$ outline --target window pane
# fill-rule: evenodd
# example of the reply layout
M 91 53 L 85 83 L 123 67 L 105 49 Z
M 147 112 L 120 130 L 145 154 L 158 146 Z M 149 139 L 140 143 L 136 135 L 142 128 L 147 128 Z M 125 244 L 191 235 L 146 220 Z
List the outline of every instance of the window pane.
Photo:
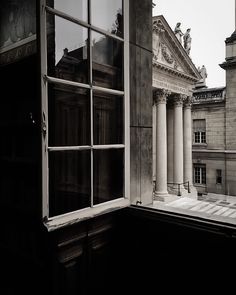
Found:
M 195 176 L 194 174 L 195 178 L 194 176 L 194 181 L 195 183 L 199 183 L 200 185 L 200 167 L 195 167 L 194 170 Z
M 206 184 L 206 168 L 201 168 L 202 176 L 202 184 Z
M 124 168 L 124 149 L 113 149 L 111 150 L 94 150 L 94 169 L 93 173 L 94 181 L 93 179 L 94 185 L 94 204 L 97 204 L 122 197 L 123 197 Z
M 200 132 L 196 132 L 194 133 L 195 143 L 200 143 Z
M 88 9 L 87 0 L 47 0 L 47 6 L 49 6 L 65 13 L 71 16 L 76 18 L 87 22 L 88 18 Z
M 201 132 L 201 141 L 202 143 L 206 143 L 206 133 L 205 132 Z
M 93 25 L 117 35 L 118 36 L 122 37 L 123 35 L 123 23 L 122 0 L 91 0 L 91 21 Z
M 98 33 L 92 32 L 92 47 L 93 69 L 93 84 L 96 85 L 107 88 L 111 88 L 121 90 L 123 90 L 123 44 L 122 42 Z
M 88 82 L 88 49 L 87 45 L 88 35 L 88 30 L 78 25 L 59 17 L 48 14 L 47 19 L 47 31 L 48 35 L 47 37 L 48 71 L 48 75 L 59 78 L 73 81 L 77 82 L 86 83 Z
M 59 152 L 51 152 L 49 155 L 49 191 L 50 195 L 49 210 L 50 216 L 58 215 L 84 208 L 90 207 L 91 183 L 90 181 L 91 177 L 90 170 L 91 172 L 90 161 L 90 151 L 61 151 Z
M 105 144 L 123 144 L 123 128 L 124 124 L 123 113 L 123 96 L 118 96 L 96 92 L 94 98 L 94 104 L 93 108 L 94 112 L 93 116 L 94 116 L 93 122 L 94 126 L 93 125 L 94 131 L 94 145 Z
M 49 114 L 49 146 L 73 146 L 90 145 L 91 142 L 90 137 L 90 98 L 88 90 L 75 87 L 58 84 L 49 84 L 48 98 Z

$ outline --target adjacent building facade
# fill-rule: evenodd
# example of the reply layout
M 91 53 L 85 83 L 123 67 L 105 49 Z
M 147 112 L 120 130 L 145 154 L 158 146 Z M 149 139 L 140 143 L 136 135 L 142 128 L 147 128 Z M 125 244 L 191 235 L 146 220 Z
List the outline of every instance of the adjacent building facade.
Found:
M 226 175 L 225 164 L 225 109 L 226 91 L 224 87 L 219 88 L 202 88 L 193 92 L 192 122 L 193 154 L 193 178 L 194 184 L 197 189 L 198 193 L 206 193 L 208 192 L 221 194 L 225 194 L 225 179 Z
M 236 196 L 236 141 L 235 102 L 236 97 L 234 76 L 236 72 L 235 63 L 235 44 L 236 36 L 234 32 L 232 36 L 226 39 L 226 61 L 220 65 L 226 72 L 226 86 L 217 88 L 197 87 L 193 93 L 193 107 L 192 111 L 193 127 L 193 176 L 194 184 L 200 194 L 215 193 L 225 195 Z

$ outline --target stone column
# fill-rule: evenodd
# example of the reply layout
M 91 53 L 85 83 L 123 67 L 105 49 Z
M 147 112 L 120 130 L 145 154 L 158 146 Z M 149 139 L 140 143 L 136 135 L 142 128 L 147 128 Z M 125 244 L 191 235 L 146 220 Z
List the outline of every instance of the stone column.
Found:
M 191 97 L 187 97 L 184 102 L 184 182 L 190 181 L 189 182 L 190 186 L 192 186 L 192 127 L 191 110 L 191 106 L 192 102 Z
M 156 182 L 154 196 L 156 198 L 159 200 L 164 200 L 164 197 L 168 195 L 167 186 L 167 146 L 166 113 L 166 108 L 167 96 L 171 94 L 169 91 L 162 89 L 158 90 L 154 93 L 154 97 L 156 106 Z
M 174 183 L 178 184 L 183 183 L 183 99 L 186 98 L 182 95 L 175 95 L 174 100 Z
M 153 181 L 156 181 L 156 111 L 157 113 L 156 108 L 156 104 L 154 101 L 152 112 L 152 116 L 153 122 L 152 126 L 153 142 L 152 151 L 153 149 Z
M 167 108 L 167 182 L 169 183 L 173 183 L 174 179 L 173 181 L 173 132 L 174 124 L 173 119 L 174 121 L 173 112 L 173 106 L 171 103 Z

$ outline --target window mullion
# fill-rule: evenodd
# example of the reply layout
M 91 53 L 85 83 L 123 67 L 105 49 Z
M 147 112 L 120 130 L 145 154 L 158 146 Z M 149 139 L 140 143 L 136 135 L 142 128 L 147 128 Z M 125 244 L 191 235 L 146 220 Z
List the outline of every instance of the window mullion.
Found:
M 93 174 L 94 161 L 93 144 L 94 144 L 93 140 L 94 136 L 93 123 L 93 96 L 92 83 L 93 79 L 92 62 L 92 34 L 91 27 L 88 30 L 88 43 L 89 67 L 89 74 L 90 94 L 90 115 L 91 141 L 91 187 L 91 207 L 94 207 L 93 195 L 94 195 L 93 182 L 93 178 L 94 172 Z M 88 0 L 88 23 L 91 25 L 91 0 Z
M 43 194 L 42 203 L 42 215 L 44 219 L 48 219 L 49 215 L 49 202 L 48 179 L 48 118 L 47 95 L 47 82 L 44 78 L 47 72 L 47 43 L 46 38 L 47 36 L 46 19 L 45 0 L 40 0 L 39 3 L 40 7 L 38 10 L 40 14 L 40 37 L 41 65 L 40 63 L 41 71 L 41 113 L 42 143 L 42 190 Z

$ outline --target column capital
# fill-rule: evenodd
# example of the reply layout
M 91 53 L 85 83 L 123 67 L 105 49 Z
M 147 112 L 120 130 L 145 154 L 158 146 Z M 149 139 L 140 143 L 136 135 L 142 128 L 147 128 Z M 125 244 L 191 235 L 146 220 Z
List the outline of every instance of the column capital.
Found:
M 160 103 L 166 104 L 167 102 L 167 97 L 171 95 L 171 91 L 170 91 L 166 89 L 156 89 L 158 90 L 154 91 L 154 103 L 157 104 L 162 104 Z
M 184 107 L 187 108 L 191 108 L 193 100 L 194 99 L 190 96 L 187 96 L 185 100 L 184 101 Z
M 183 104 L 187 96 L 182 94 L 175 94 L 173 97 L 173 102 L 174 106 L 183 106 Z

